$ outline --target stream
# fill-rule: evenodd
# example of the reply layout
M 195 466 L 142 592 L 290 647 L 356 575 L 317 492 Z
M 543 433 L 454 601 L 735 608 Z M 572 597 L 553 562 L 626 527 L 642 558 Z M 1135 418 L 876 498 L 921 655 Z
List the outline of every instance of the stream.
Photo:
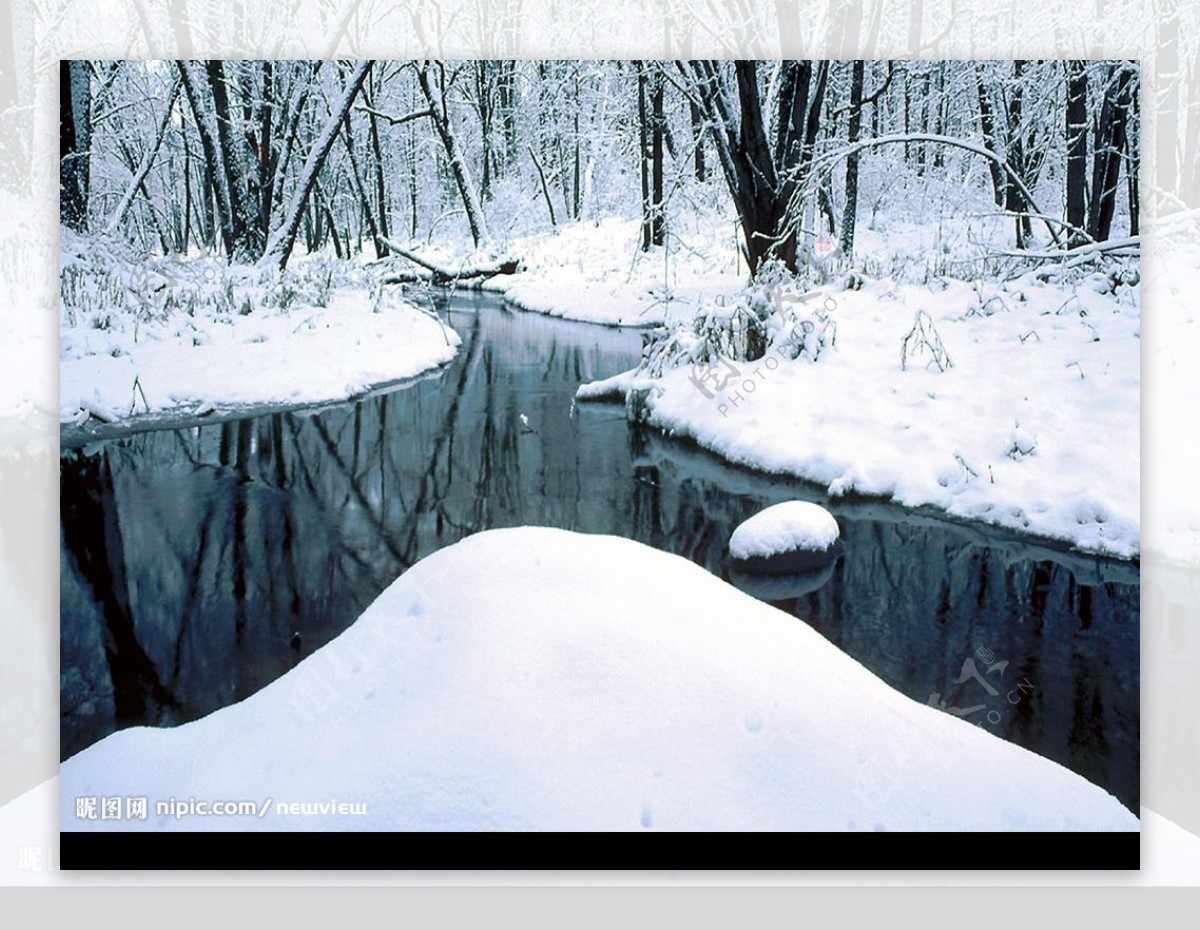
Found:
M 795 498 L 820 502 L 839 519 L 844 547 L 840 559 L 823 571 L 772 581 L 734 577 L 733 582 L 805 622 L 894 687 L 1071 768 L 1139 810 L 1139 565 L 1078 554 L 1055 544 L 868 499 L 827 499 L 820 488 L 735 467 L 697 448 L 630 425 L 617 404 L 573 404 L 576 386 L 635 366 L 642 334 L 510 310 L 491 297 L 467 296 L 442 301 L 439 310 L 464 340 L 459 356 L 445 368 L 405 385 L 346 403 L 139 432 L 100 441 L 64 429 L 61 459 L 61 756 L 67 758 L 122 726 L 176 726 L 249 696 L 344 630 L 392 580 L 424 556 L 483 529 L 530 524 L 624 536 L 688 558 L 729 581 L 727 541 L 737 524 L 766 505 Z

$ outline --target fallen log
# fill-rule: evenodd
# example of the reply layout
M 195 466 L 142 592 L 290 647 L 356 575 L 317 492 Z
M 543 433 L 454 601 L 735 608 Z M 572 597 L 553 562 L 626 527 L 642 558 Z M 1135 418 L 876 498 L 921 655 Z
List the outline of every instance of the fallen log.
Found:
M 396 255 L 408 260 L 419 267 L 422 271 L 386 271 L 379 276 L 384 284 L 407 283 L 425 283 L 437 285 L 452 285 L 468 282 L 480 283 L 498 275 L 510 275 L 518 272 L 521 264 L 519 259 L 507 258 L 494 260 L 476 265 L 466 265 L 453 269 L 440 266 L 387 238 L 380 237 L 380 241 Z
M 1132 254 L 1140 254 L 1140 236 L 1132 236 L 1123 238 L 1106 240 L 1098 243 L 1091 243 L 1071 249 L 1037 251 L 1027 250 L 995 250 L 991 254 L 996 256 L 1015 257 L 1030 259 L 1071 259 L 1068 265 L 1078 264 L 1082 260 L 1089 259 L 1098 255 L 1111 253 Z

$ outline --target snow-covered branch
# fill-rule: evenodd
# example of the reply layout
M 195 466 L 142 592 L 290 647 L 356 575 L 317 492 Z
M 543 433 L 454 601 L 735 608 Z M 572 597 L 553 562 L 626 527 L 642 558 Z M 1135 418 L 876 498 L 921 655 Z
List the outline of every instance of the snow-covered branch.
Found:
M 814 158 L 813 169 L 842 160 L 859 151 L 881 146 L 917 142 L 936 144 L 962 149 L 985 158 L 999 166 L 1006 174 L 1011 183 L 1019 189 L 1035 215 L 1045 213 L 1038 208 L 1032 195 L 1024 181 L 1000 155 L 985 147 L 962 139 L 931 133 L 917 133 L 909 132 L 869 138 Z M 1051 223 L 1043 221 L 1053 241 L 1057 244 L 1062 244 L 1059 235 Z
M 419 272 L 387 270 L 379 278 L 386 284 L 423 282 L 438 285 L 448 285 L 470 280 L 481 281 L 499 275 L 515 274 L 519 270 L 520 260 L 511 258 L 505 258 L 473 264 L 465 264 L 457 268 L 442 266 L 426 258 L 390 239 L 382 238 L 382 242 L 393 252 L 423 269 L 423 273 Z

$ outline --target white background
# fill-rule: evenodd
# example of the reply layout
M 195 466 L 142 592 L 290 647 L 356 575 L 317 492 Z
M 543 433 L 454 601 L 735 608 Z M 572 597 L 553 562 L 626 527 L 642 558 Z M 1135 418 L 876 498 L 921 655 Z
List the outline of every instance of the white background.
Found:
M 57 844 L 57 808 L 52 791 L 36 822 L 0 835 L 0 884 L 304 883 L 491 881 L 840 884 L 852 883 L 1127 884 L 1200 883 L 1200 566 L 1179 563 L 1195 556 L 1198 547 L 1152 515 L 1165 512 L 1200 514 L 1195 487 L 1172 487 L 1170 474 L 1200 474 L 1200 432 L 1186 373 L 1200 364 L 1186 349 L 1195 343 L 1189 322 L 1200 295 L 1187 290 L 1176 244 L 1195 240 L 1200 212 L 1195 125 L 1200 108 L 1200 14 L 1195 3 L 1110 0 L 1023 0 L 1003 6 L 986 0 L 877 0 L 865 3 L 733 0 L 477 0 L 468 3 L 379 0 L 181 0 L 156 6 L 145 0 L 15 0 L 0 21 L 0 135 L 19 146 L 0 165 L 0 520 L 6 532 L 0 536 L 0 806 L 56 775 L 58 757 L 57 415 L 57 82 L 59 58 L 288 57 L 682 57 L 1047 58 L 1052 57 L 1137 58 L 1143 61 L 1143 473 L 1142 743 L 1143 867 L 1141 874 L 1031 873 L 978 873 L 518 872 L 369 875 L 62 874 L 20 869 L 19 847 Z M 1002 905 L 973 896 L 960 920 L 975 923 Z M 863 907 L 871 898 L 816 896 L 823 908 Z M 569 914 L 600 914 L 573 900 L 540 899 Z M 1030 911 L 1010 902 L 1002 907 L 1010 922 L 1027 920 Z M 449 900 L 491 907 L 476 891 Z M 700 909 L 710 917 L 723 912 L 712 898 Z M 446 896 L 423 899 L 444 914 Z

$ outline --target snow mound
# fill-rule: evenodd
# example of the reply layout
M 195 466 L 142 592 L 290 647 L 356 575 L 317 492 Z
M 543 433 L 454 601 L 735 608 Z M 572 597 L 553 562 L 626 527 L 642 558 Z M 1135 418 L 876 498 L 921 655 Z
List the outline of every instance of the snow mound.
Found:
M 119 731 L 62 763 L 62 830 L 1137 830 L 1139 821 L 1113 797 L 1063 767 L 898 693 L 801 622 L 740 592 L 685 559 L 620 538 L 526 527 L 483 532 L 430 555 L 388 587 L 347 631 L 247 700 L 175 729 L 134 728 Z M 80 819 L 76 799 L 117 795 L 149 798 L 146 820 Z M 156 813 L 156 801 L 250 801 L 256 812 L 218 817 Z
M 764 558 L 796 551 L 822 552 L 829 549 L 839 538 L 838 524 L 830 512 L 817 504 L 804 501 L 787 501 L 766 508 L 739 525 L 730 538 L 729 552 L 736 559 Z

